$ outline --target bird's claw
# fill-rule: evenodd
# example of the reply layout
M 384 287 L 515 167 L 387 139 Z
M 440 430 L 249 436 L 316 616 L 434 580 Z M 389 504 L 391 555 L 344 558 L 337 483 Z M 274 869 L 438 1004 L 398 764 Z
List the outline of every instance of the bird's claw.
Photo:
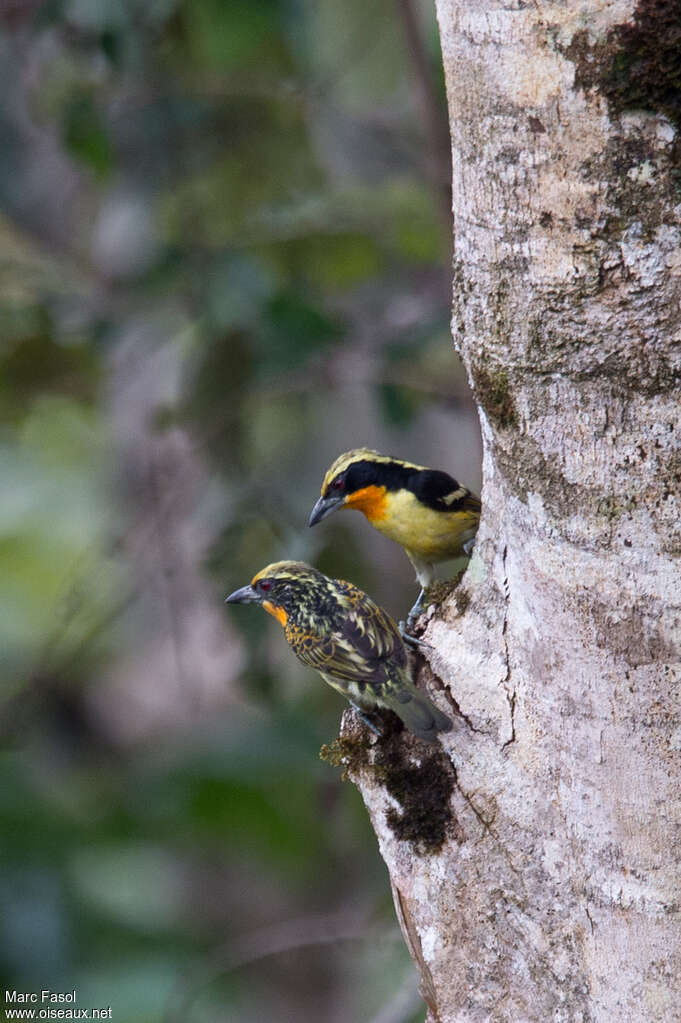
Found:
M 402 638 L 404 642 L 415 647 L 419 647 L 427 649 L 433 649 L 432 645 L 421 639 L 415 636 L 407 630 L 414 625 L 409 616 L 406 623 L 403 620 L 398 623 L 398 627 Z
M 373 721 L 369 717 L 357 704 L 350 701 L 352 706 L 357 712 L 362 721 L 366 724 L 369 729 L 374 732 L 377 736 L 382 737 L 383 733 Z
M 422 588 L 416 601 L 409 613 L 405 622 L 401 620 L 398 625 L 403 641 L 413 646 L 432 649 L 431 645 L 413 635 L 412 631 L 422 607 L 423 598 L 426 590 Z

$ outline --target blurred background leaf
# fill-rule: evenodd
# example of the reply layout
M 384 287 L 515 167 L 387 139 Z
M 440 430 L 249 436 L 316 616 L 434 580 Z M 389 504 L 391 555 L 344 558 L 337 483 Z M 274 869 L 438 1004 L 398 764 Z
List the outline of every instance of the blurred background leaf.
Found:
M 359 796 L 316 754 L 335 735 L 343 703 L 291 657 L 275 623 L 251 609 L 225 609 L 221 598 L 270 560 L 298 556 L 364 587 L 399 618 L 417 593 L 406 558 L 356 516 L 339 516 L 311 531 L 305 525 L 325 470 L 339 451 L 364 444 L 443 468 L 478 489 L 481 456 L 476 418 L 449 334 L 449 147 L 436 25 L 427 0 L 125 0 L 14 0 L 0 8 L 0 508 L 0 833 L 0 965 L 5 988 L 78 990 L 79 1008 L 110 1006 L 118 1021 L 302 1021 L 423 1020 L 413 967 L 398 932 L 384 869 Z

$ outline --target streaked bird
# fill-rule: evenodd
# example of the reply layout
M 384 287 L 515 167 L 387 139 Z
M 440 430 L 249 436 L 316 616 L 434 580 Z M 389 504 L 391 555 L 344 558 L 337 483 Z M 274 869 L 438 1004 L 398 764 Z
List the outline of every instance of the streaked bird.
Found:
M 452 723 L 411 680 L 408 654 L 398 628 L 389 615 L 361 590 L 348 582 L 329 578 L 311 566 L 299 561 L 282 561 L 266 566 L 247 584 L 225 598 L 228 603 L 258 603 L 283 626 L 288 644 L 302 663 L 317 670 L 325 681 L 349 700 L 363 716 L 377 707 L 387 708 L 395 712 L 410 731 L 426 742 L 435 742 L 439 732 L 451 730 Z M 370 720 L 365 718 L 370 726 L 377 730 Z

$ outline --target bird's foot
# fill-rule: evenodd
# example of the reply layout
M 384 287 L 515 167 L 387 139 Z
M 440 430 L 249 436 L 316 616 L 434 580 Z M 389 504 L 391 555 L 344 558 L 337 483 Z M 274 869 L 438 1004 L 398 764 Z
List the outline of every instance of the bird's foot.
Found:
M 351 704 L 367 727 L 377 735 L 377 736 L 382 737 L 383 733 L 364 711 L 354 702 L 350 701 Z
M 416 601 L 409 613 L 405 622 L 401 621 L 397 624 L 403 641 L 413 646 L 432 649 L 431 645 L 413 635 L 413 631 L 418 617 L 422 609 L 423 599 L 426 589 L 422 588 Z
M 410 627 L 410 620 L 408 617 L 406 624 L 403 620 L 397 623 L 403 641 L 409 645 L 428 649 L 433 649 L 432 645 L 410 633 L 408 630 Z
M 412 630 L 421 611 L 425 592 L 425 588 L 421 588 L 418 598 L 412 607 L 408 614 L 406 622 L 406 630 Z

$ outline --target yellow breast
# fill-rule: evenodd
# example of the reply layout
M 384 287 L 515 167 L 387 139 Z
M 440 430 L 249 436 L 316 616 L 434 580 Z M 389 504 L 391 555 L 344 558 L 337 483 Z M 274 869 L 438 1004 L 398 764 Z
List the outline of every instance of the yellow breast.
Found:
M 386 493 L 384 500 L 384 514 L 372 520 L 374 527 L 425 561 L 437 562 L 461 555 L 463 544 L 475 534 L 479 518 L 476 513 L 468 511 L 439 512 L 425 506 L 408 490 Z

